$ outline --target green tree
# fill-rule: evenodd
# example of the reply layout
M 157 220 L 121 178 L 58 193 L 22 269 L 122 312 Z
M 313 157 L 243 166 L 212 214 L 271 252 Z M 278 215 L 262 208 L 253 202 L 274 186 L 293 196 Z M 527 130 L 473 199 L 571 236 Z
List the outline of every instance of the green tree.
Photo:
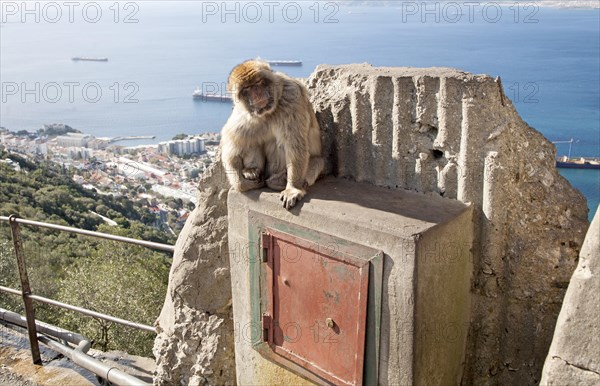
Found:
M 135 322 L 152 325 L 158 316 L 166 293 L 168 274 L 168 263 L 162 254 L 140 247 L 109 241 L 101 242 L 97 250 L 92 252 L 90 256 L 80 260 L 67 271 L 65 278 L 61 281 L 58 297 L 61 301 Z M 95 347 L 103 351 L 114 349 L 124 350 L 131 354 L 150 356 L 155 334 L 146 332 L 103 320 L 65 311 L 60 318 L 60 325 L 65 328 L 75 330 L 92 339 Z
M 199 177 L 200 171 L 200 169 L 199 168 L 195 168 L 190 171 L 190 178 L 194 179 Z
M 0 240 L 0 285 L 15 289 L 20 289 L 17 266 L 16 265 L 16 259 L 13 250 L 12 242 L 10 239 Z M 11 310 L 22 311 L 22 302 L 20 297 L 13 295 L 0 292 L 0 303 L 2 307 Z
M 171 139 L 174 140 L 180 140 L 188 138 L 188 135 L 183 133 L 181 133 L 176 135 Z

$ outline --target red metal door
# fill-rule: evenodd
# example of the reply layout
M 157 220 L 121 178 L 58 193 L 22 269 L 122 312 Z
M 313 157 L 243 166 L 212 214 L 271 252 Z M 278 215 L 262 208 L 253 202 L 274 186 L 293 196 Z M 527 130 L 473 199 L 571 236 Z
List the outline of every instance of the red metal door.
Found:
M 346 253 L 321 247 L 316 243 L 277 230 L 269 229 L 262 237 L 267 259 L 267 281 L 268 311 L 263 319 L 267 333 L 265 338 L 273 351 L 317 375 L 327 381 L 335 384 L 362 385 L 369 273 L 369 262 Z

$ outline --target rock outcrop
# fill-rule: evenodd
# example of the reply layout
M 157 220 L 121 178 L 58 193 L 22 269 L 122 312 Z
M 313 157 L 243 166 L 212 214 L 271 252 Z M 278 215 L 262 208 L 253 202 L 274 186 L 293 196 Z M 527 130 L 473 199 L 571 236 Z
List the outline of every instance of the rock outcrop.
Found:
M 557 321 L 556 328 L 548 356 L 545 363 L 540 384 L 544 386 L 575 385 L 600 385 L 600 207 L 596 213 L 586 237 L 581 252 L 577 268 L 572 277 Z
M 564 293 L 575 266 L 588 224 L 585 199 L 555 170 L 555 147 L 538 132 L 522 121 L 511 102 L 504 94 L 500 80 L 484 75 L 473 75 L 451 69 L 376 68 L 364 65 L 319 66 L 307 81 L 321 127 L 327 173 L 394 189 L 406 189 L 474 204 L 476 243 L 474 250 L 472 293 L 474 300 L 462 384 L 538 384 Z M 226 198 L 227 182 L 216 164 L 202 184 L 199 206 L 190 217 L 178 240 L 166 302 L 158 324 L 161 331 L 154 346 L 158 361 L 157 384 L 234 383 L 233 338 L 229 303 L 230 293 L 226 233 Z
M 403 188 L 473 203 L 477 244 L 474 254 L 472 293 L 474 297 L 463 384 L 538 384 L 564 293 L 575 266 L 588 224 L 586 200 L 555 169 L 555 146 L 520 118 L 511 102 L 504 94 L 500 80 L 484 75 L 474 75 L 447 68 L 376 68 L 364 65 L 319 66 L 309 79 L 308 83 L 323 134 L 324 153 L 328 162 L 327 173 L 393 188 Z
M 156 322 L 158 334 L 153 351 L 157 359 L 157 367 L 154 383 L 160 385 L 198 385 L 203 384 L 226 385 L 235 383 L 235 372 L 229 265 L 229 255 L 227 247 L 227 195 L 229 184 L 219 162 L 215 162 L 205 174 L 200 184 L 199 203 L 190 216 L 180 234 L 176 245 L 166 298 L 161 314 Z

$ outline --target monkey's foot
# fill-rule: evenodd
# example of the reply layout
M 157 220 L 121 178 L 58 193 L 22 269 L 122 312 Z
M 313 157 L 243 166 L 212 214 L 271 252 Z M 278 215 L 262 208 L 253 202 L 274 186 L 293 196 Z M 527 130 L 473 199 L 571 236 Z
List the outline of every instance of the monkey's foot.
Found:
M 245 192 L 250 190 L 257 189 L 264 187 L 264 181 L 260 180 L 249 180 L 244 178 L 240 178 L 236 186 L 236 189 L 241 192 Z
M 287 188 L 281 192 L 280 196 L 280 200 L 282 201 L 284 208 L 288 209 L 288 210 L 292 208 L 298 202 L 303 198 L 306 193 L 305 191 L 300 189 L 294 188 Z
M 285 189 L 287 185 L 287 174 L 284 172 L 273 175 L 266 180 L 266 184 L 269 188 L 274 190 L 281 191 Z
M 261 170 L 258 168 L 246 168 L 242 170 L 242 173 L 245 179 L 250 180 L 256 181 L 260 180 L 261 176 Z

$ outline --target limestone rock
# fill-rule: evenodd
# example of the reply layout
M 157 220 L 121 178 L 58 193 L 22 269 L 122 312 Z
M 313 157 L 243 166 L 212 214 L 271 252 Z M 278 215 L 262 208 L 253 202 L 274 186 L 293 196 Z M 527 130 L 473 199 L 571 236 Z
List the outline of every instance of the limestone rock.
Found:
M 600 207 L 589 229 L 581 252 L 578 265 L 571 279 L 558 319 L 554 336 L 542 375 L 541 385 L 600 385 Z
M 235 370 L 233 346 L 233 329 L 231 309 L 231 289 L 229 271 L 229 256 L 227 246 L 227 194 L 229 187 L 220 162 L 216 162 L 205 174 L 200 184 L 199 204 L 190 216 L 179 236 L 176 245 L 165 303 L 156 324 L 159 333 L 156 339 L 153 351 L 157 359 L 157 371 L 153 382 L 159 385 L 190 385 L 211 384 L 226 385 L 235 383 Z

